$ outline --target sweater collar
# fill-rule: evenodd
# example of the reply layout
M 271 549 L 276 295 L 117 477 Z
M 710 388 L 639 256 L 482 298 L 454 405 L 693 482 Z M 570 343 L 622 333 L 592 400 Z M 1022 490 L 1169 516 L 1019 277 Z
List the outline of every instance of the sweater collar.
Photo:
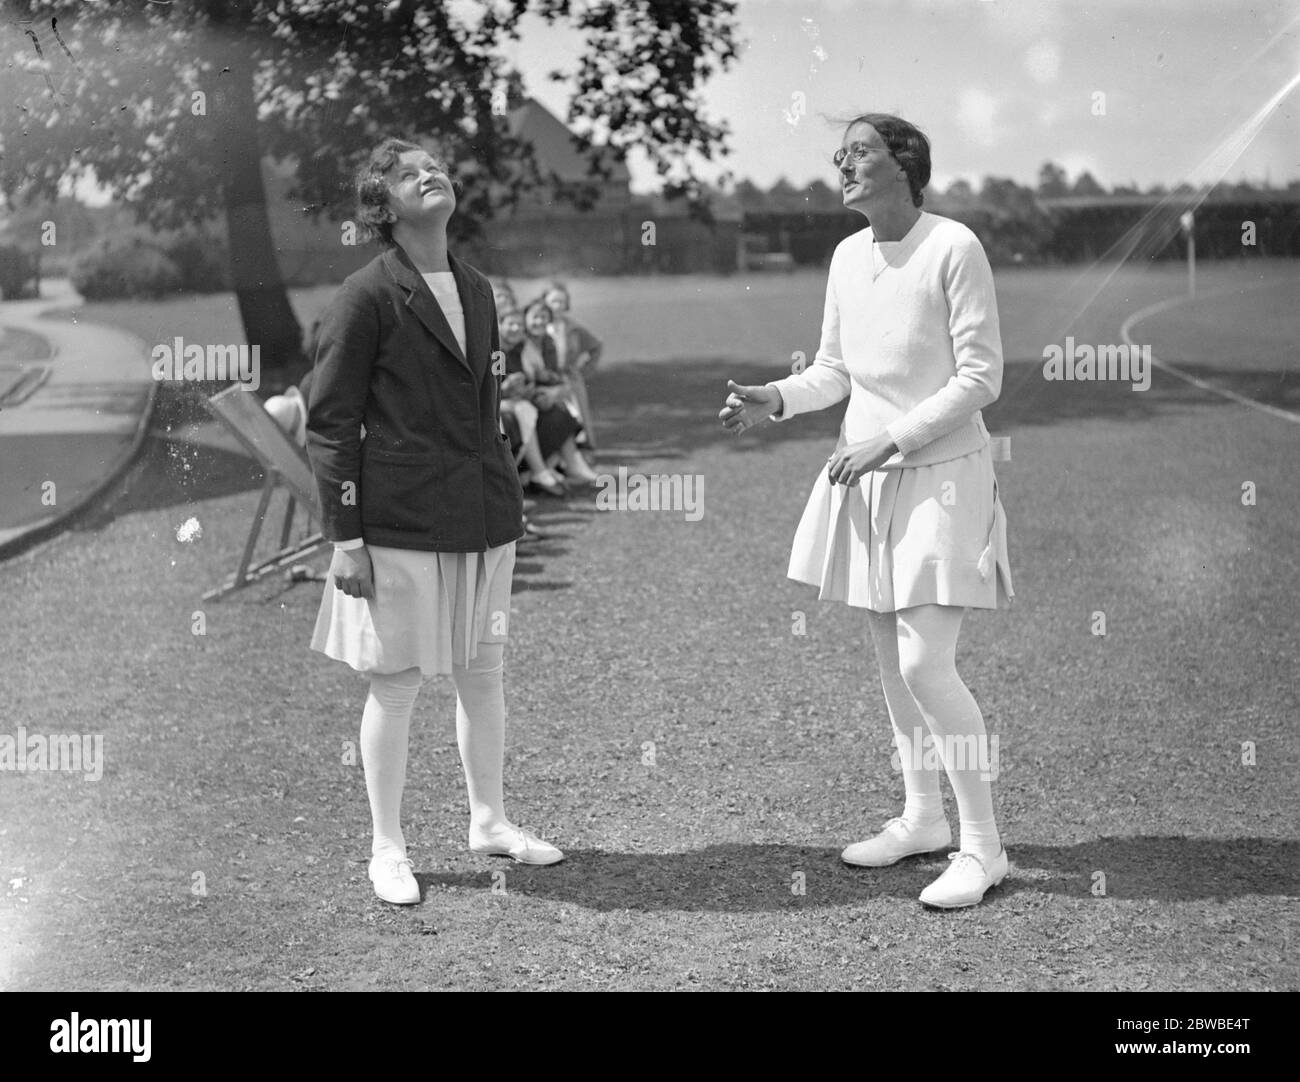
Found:
M 900 240 L 892 242 L 876 242 L 873 232 L 868 250 L 872 271 L 873 282 L 888 267 L 902 267 L 914 252 L 934 228 L 936 217 L 928 212 L 923 211 L 906 234 Z
M 902 246 L 913 244 L 925 234 L 929 229 L 934 216 L 928 212 L 922 210 L 905 235 L 895 241 L 882 241 L 875 237 L 874 230 L 872 232 L 872 240 L 878 244 L 894 244 Z

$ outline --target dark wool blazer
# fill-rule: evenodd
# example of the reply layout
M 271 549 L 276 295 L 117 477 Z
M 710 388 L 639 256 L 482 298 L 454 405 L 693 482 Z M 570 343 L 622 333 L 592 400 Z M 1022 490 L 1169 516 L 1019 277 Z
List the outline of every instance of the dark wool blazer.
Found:
M 463 354 L 435 297 L 401 246 L 392 247 L 345 280 L 322 319 L 308 404 L 308 453 L 319 489 L 324 537 L 335 542 L 361 536 L 370 545 L 432 551 L 479 552 L 523 537 L 522 491 L 507 437 L 499 429 L 499 386 L 504 366 L 492 361 L 500 347 L 495 305 L 487 278 L 451 254 L 449 260 L 465 315 L 467 347 Z

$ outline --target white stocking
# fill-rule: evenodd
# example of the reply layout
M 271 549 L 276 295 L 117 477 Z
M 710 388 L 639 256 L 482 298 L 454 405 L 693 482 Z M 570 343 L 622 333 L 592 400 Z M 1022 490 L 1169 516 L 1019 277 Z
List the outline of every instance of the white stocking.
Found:
M 452 673 L 457 695 L 457 739 L 465 774 L 472 829 L 487 835 L 508 824 L 503 807 L 503 768 L 505 725 L 503 674 L 504 643 L 478 643 L 476 656 L 467 667 L 454 663 Z
M 955 669 L 956 642 L 964 613 L 964 608 L 924 604 L 896 613 L 899 671 L 933 738 L 958 802 L 962 849 L 990 859 L 999 853 L 1001 844 L 995 821 L 988 774 L 991 761 L 982 714 L 973 697 Z
M 410 719 L 422 679 L 420 668 L 413 667 L 396 674 L 372 674 L 360 730 L 360 745 L 373 825 L 372 856 L 384 854 L 406 856 L 405 844 L 400 825 L 400 809 L 405 777 Z
M 929 728 L 902 676 L 899 663 L 895 613 L 878 613 L 868 610 L 869 625 L 876 652 L 882 688 L 889 713 L 905 789 L 905 804 L 902 817 L 911 827 L 929 826 L 944 816 L 938 770 L 932 754 L 927 754 L 923 745 L 929 738 Z

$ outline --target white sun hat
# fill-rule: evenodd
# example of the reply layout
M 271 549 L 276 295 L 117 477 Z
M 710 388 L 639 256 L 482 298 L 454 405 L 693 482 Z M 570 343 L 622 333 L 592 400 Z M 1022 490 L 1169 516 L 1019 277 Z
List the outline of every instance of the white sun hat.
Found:
M 286 430 L 300 447 L 306 445 L 306 433 L 307 407 L 305 399 L 297 387 L 291 386 L 282 394 L 272 396 L 265 401 L 264 407 L 282 428 Z

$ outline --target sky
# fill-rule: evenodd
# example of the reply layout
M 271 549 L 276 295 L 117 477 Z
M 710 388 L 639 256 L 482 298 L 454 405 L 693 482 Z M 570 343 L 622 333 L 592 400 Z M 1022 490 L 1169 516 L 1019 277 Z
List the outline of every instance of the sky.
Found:
M 701 176 L 714 182 L 724 167 L 766 188 L 781 176 L 800 187 L 818 178 L 834 184 L 830 155 L 839 144 L 843 128 L 824 119 L 875 110 L 900 114 L 925 131 L 932 143 L 933 187 L 995 174 L 1032 186 L 1044 161 L 1055 161 L 1073 178 L 1085 169 L 1103 184 L 1172 185 L 1186 179 L 1268 180 L 1278 185 L 1300 177 L 1300 88 L 1295 89 L 1271 112 L 1234 164 L 1223 143 L 1251 134 L 1251 115 L 1300 72 L 1300 0 L 741 0 L 736 14 L 744 47 L 730 71 L 716 76 L 700 91 L 708 116 L 731 125 L 729 158 L 696 164 Z M 582 44 L 578 33 L 527 17 L 520 45 L 506 52 L 522 72 L 529 92 L 564 120 L 570 88 L 546 80 L 550 68 L 573 69 Z M 629 159 L 633 189 L 651 191 L 658 180 L 642 153 Z
M 1300 177 L 1300 86 L 1289 92 L 1268 117 L 1249 123 L 1256 111 L 1300 72 L 1300 0 L 739 0 L 736 16 L 741 46 L 738 60 L 699 89 L 707 117 L 729 124 L 729 157 L 695 163 L 699 177 L 716 184 L 724 170 L 766 188 L 781 177 L 802 188 L 815 179 L 837 184 L 830 156 L 840 142 L 843 128 L 830 119 L 879 110 L 904 116 L 928 134 L 932 145 L 932 188 L 944 189 L 958 177 L 977 185 L 988 174 L 1035 186 L 1041 164 L 1053 160 L 1073 179 L 1086 169 L 1106 187 L 1246 180 L 1283 184 Z M 523 75 L 527 91 L 565 120 L 572 84 L 547 80 L 551 69 L 575 71 L 583 40 L 577 31 L 529 15 L 521 23 L 521 42 L 504 44 L 502 52 Z M 634 191 L 653 192 L 660 182 L 644 153 L 633 150 L 628 162 Z M 453 11 L 474 23 L 482 14 L 482 0 L 450 0 Z M 110 195 L 86 178 L 74 190 L 86 202 L 104 203 Z

